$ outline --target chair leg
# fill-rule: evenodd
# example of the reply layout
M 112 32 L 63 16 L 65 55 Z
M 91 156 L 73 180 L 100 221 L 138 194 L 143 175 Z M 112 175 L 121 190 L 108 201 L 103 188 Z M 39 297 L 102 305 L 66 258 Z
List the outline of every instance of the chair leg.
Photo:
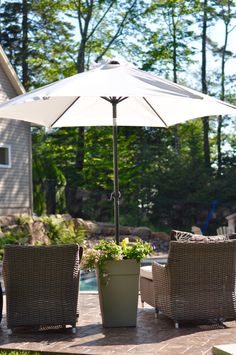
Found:
M 76 334 L 76 327 L 72 327 L 72 334 Z
M 179 329 L 179 322 L 175 322 L 175 329 Z
M 224 319 L 223 318 L 219 318 L 218 320 L 217 318 L 217 323 L 221 326 L 225 328 L 227 328 L 225 324 L 224 323 Z
M 158 318 L 159 310 L 156 306 L 155 311 L 155 319 L 157 319 Z

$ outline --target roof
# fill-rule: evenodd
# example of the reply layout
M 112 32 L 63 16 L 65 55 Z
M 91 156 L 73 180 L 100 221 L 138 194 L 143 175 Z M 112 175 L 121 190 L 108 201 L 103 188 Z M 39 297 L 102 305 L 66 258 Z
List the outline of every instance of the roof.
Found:
M 0 64 L 2 67 L 11 84 L 15 90 L 18 95 L 24 94 L 25 92 L 25 90 L 23 86 L 19 80 L 17 75 L 14 69 L 9 61 L 7 56 L 4 51 L 1 45 L 0 46 Z

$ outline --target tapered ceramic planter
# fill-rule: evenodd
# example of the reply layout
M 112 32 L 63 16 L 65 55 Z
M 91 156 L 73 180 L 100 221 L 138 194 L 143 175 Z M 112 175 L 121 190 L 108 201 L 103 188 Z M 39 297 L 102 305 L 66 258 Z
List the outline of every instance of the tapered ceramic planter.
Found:
M 97 270 L 97 276 L 99 296 L 100 305 L 103 327 L 127 327 L 136 326 L 138 298 L 140 263 L 135 260 L 126 259 L 119 261 L 106 261 L 104 272 L 105 276 L 100 277 L 98 269 Z

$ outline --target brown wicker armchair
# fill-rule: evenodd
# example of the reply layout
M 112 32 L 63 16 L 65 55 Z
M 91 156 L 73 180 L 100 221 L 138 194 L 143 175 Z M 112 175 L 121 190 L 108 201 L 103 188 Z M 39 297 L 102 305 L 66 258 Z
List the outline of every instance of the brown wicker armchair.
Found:
M 149 303 L 156 308 L 156 312 L 160 311 L 174 321 L 177 329 L 180 321 L 200 320 L 198 321 L 214 320 L 222 321 L 228 319 L 236 319 L 236 240 L 224 240 L 226 241 L 183 242 L 171 241 L 170 246 L 168 260 L 167 264 L 163 266 L 157 263 L 152 263 L 152 278 L 148 278 L 141 274 L 140 283 L 141 301 Z
M 14 328 L 23 326 L 40 329 L 46 329 L 56 327 L 63 327 L 67 325 L 72 325 L 72 331 L 76 332 L 76 323 L 78 316 L 77 306 L 80 274 L 79 269 L 79 264 L 82 254 L 82 248 L 75 244 L 71 245 L 39 246 L 25 246 L 9 245 L 5 246 L 3 265 L 3 273 L 6 295 L 7 325 L 11 332 Z

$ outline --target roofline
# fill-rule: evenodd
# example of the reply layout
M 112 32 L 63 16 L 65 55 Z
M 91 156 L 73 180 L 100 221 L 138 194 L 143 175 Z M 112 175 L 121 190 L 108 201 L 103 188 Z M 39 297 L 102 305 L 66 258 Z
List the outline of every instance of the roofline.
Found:
M 18 95 L 24 94 L 25 92 L 25 90 L 18 77 L 8 58 L 3 49 L 1 45 L 0 46 L 0 63 L 2 66 L 4 70 L 4 71 L 8 78 L 11 84 L 15 90 Z

